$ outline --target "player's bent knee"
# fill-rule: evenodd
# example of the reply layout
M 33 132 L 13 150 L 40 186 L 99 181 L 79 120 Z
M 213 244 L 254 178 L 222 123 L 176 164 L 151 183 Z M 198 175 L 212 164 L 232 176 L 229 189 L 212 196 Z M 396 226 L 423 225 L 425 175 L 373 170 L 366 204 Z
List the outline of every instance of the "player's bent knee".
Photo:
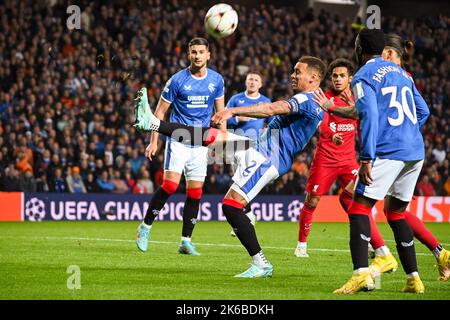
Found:
M 245 206 L 244 204 L 239 201 L 229 198 L 224 198 L 223 201 L 223 206 L 228 206 L 239 209 L 243 209 Z
M 172 182 L 174 181 L 167 180 L 163 180 L 162 186 L 161 187 L 166 193 L 171 194 L 175 193 L 178 187 L 178 183 Z
M 387 221 L 394 221 L 398 220 L 405 219 L 405 213 L 403 212 L 398 212 L 392 211 L 385 209 L 384 208 L 384 213 L 386 217 Z
M 352 194 L 348 191 L 345 188 L 344 190 L 339 196 L 339 200 L 341 204 L 341 205 L 346 212 L 348 212 L 350 207 L 352 203 Z
M 203 188 L 188 188 L 186 191 L 187 198 L 198 200 L 201 199 L 203 191 L 202 193 Z
M 305 201 L 308 206 L 312 208 L 316 208 L 320 200 L 321 196 L 312 195 L 308 193 L 306 197 Z
M 350 206 L 348 210 L 348 214 L 350 215 L 355 214 L 363 215 L 367 215 L 371 214 L 372 208 L 354 201 L 353 201 Z

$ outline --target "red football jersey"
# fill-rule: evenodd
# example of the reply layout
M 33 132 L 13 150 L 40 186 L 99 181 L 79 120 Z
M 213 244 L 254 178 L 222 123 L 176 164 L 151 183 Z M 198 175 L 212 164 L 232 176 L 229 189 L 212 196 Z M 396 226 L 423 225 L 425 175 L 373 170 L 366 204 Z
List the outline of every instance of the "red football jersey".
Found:
M 320 166 L 332 166 L 341 165 L 349 163 L 354 163 L 356 159 L 355 146 L 355 135 L 358 125 L 358 120 L 348 119 L 326 113 L 320 127 L 320 138 L 317 147 L 314 161 Z M 334 102 L 335 106 L 347 106 L 348 104 L 335 95 L 334 91 L 330 90 L 324 93 L 329 98 L 334 97 Z M 339 146 L 332 142 L 332 136 L 337 133 L 341 133 L 344 143 Z

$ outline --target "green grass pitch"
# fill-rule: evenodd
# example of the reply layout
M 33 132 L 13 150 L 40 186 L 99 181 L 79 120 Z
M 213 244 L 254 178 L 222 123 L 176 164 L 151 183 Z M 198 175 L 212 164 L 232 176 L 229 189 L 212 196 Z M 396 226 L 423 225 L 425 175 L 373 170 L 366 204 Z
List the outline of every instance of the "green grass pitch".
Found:
M 350 277 L 352 269 L 348 245 L 348 225 L 344 223 L 314 223 L 309 239 L 310 259 L 299 259 L 293 255 L 297 234 L 297 224 L 288 222 L 258 223 L 256 227 L 260 242 L 267 257 L 274 265 L 274 277 L 267 279 L 239 279 L 232 276 L 245 270 L 249 266 L 250 260 L 245 250 L 235 238 L 229 237 L 230 228 L 226 222 L 205 222 L 197 224 L 193 239 L 202 255 L 198 257 L 185 256 L 177 253 L 181 229 L 181 222 L 155 222 L 148 252 L 144 254 L 138 251 L 134 242 L 138 222 L 78 222 L 0 223 L 0 299 L 164 299 L 173 300 L 196 299 L 206 300 L 249 299 L 280 299 L 284 300 L 301 299 L 445 299 L 450 300 L 450 282 L 441 282 L 437 280 L 438 275 L 434 258 L 425 246 L 416 241 L 419 269 L 426 291 L 423 295 L 400 293 L 406 278 L 401 268 L 394 273 L 382 276 L 380 290 L 348 296 L 332 294 L 333 290 L 341 286 Z M 428 224 L 428 226 L 446 247 L 450 247 L 450 224 Z M 72 275 L 66 272 L 70 265 L 79 266 L 81 288 L 77 290 L 68 289 L 67 280 Z M 392 251 L 397 257 L 392 234 L 387 224 L 380 224 L 380 229 Z

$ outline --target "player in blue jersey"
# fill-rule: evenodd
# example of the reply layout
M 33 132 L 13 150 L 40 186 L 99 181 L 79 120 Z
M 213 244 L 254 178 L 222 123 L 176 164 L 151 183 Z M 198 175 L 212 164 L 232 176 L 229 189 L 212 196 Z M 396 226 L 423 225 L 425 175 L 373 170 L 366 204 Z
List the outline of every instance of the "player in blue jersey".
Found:
M 439 280 L 446 281 L 450 278 L 450 251 L 446 250 L 433 234 L 417 216 L 405 209 L 404 216 L 406 221 L 412 230 L 415 237 L 426 246 L 433 254 L 437 263 L 439 275 Z M 385 47 L 382 53 L 382 57 L 386 60 L 390 61 L 403 68 L 412 61 L 412 53 L 414 45 L 411 41 L 402 39 L 399 35 L 393 34 L 388 34 L 385 38 Z M 375 259 L 369 267 L 374 275 L 377 271 L 383 273 L 393 267 L 392 260 L 386 252 L 381 234 L 377 235 L 371 223 L 371 243 L 373 246 L 372 251 L 375 255 Z M 355 105 L 347 99 L 350 105 L 343 107 L 339 107 L 333 110 L 334 104 L 327 99 L 325 95 L 319 92 L 313 94 L 318 98 L 317 102 L 322 105 L 324 111 L 328 111 L 330 106 L 332 106 L 333 113 L 337 113 L 346 118 L 358 119 L 358 114 Z M 345 189 L 353 194 L 354 186 L 353 180 Z M 417 95 L 417 104 L 421 104 L 421 97 Z M 369 257 L 371 253 L 369 244 Z M 408 73 L 412 80 L 412 76 Z
M 412 198 L 415 186 L 423 164 L 424 155 L 424 141 L 419 129 L 429 115 L 428 107 L 416 88 L 411 78 L 402 68 L 391 62 L 385 60 L 380 56 L 385 46 L 385 34 L 379 29 L 364 29 L 359 34 L 355 43 L 355 49 L 359 64 L 362 66 L 352 80 L 352 86 L 357 111 L 360 119 L 361 137 L 360 168 L 352 205 L 349 209 L 350 229 L 350 247 L 354 271 L 351 279 L 334 293 L 350 294 L 363 290 L 372 290 L 375 286 L 368 267 L 368 246 L 371 230 L 368 216 L 377 200 L 385 199 L 385 211 L 388 222 L 394 233 L 398 253 L 407 278 L 403 292 L 424 293 L 424 287 L 418 273 L 412 230 L 405 221 L 404 211 Z
M 206 39 L 200 38 L 194 38 L 189 43 L 189 52 L 190 66 L 173 75 L 167 82 L 156 108 L 155 114 L 157 118 L 163 119 L 171 106 L 170 121 L 181 124 L 195 126 L 209 126 L 211 117 L 215 110 L 220 111 L 224 109 L 224 81 L 221 75 L 206 67 L 210 57 L 209 45 Z M 146 252 L 148 248 L 148 242 L 153 222 L 169 198 L 178 188 L 182 173 L 184 173 L 187 185 L 185 205 L 183 211 L 183 224 L 181 242 L 179 249 L 180 254 L 199 255 L 191 240 L 193 231 L 197 218 L 203 186 L 207 171 L 207 163 L 208 149 L 197 146 L 187 146 L 169 138 L 166 142 L 164 169 L 164 179 L 162 185 L 154 192 L 143 222 L 139 225 L 136 244 L 141 251 Z M 158 132 L 152 132 L 151 141 L 146 150 L 146 155 L 151 161 L 157 149 Z M 221 129 L 226 131 L 226 124 L 223 124 Z
M 251 268 L 235 277 L 254 278 L 272 277 L 273 271 L 273 266 L 265 257 L 257 239 L 255 230 L 249 219 L 244 215 L 244 208 L 266 185 L 289 171 L 292 165 L 295 155 L 303 149 L 317 129 L 323 118 L 323 112 L 319 105 L 313 101 L 312 92 L 318 89 L 326 70 L 325 64 L 318 58 L 304 55 L 297 63 L 291 76 L 293 89 L 300 92 L 288 100 L 283 100 L 270 103 L 262 103 L 252 106 L 231 108 L 215 114 L 212 119 L 213 124 L 222 124 L 234 116 L 240 116 L 260 118 L 275 116 L 268 126 L 261 138 L 259 150 L 253 147 L 236 151 L 237 169 L 233 177 L 234 182 L 225 196 L 222 208 L 224 215 L 252 259 Z M 142 131 L 154 130 L 172 137 L 175 131 L 181 130 L 191 134 L 178 135 L 178 141 L 188 144 L 207 146 L 232 140 L 239 136 L 208 127 L 195 128 L 179 124 L 169 123 L 159 120 L 152 114 L 147 101 L 144 88 L 137 100 L 136 109 L 136 120 L 135 127 Z M 195 133 L 195 129 L 200 131 L 204 139 L 190 139 Z
M 263 84 L 262 75 L 257 72 L 251 71 L 247 74 L 245 82 L 246 90 L 231 97 L 226 106 L 227 109 L 239 107 L 251 106 L 260 103 L 271 102 L 271 99 L 263 95 L 259 92 Z M 259 139 L 263 132 L 265 125 L 270 122 L 271 118 L 252 118 L 239 116 L 235 116 L 227 121 L 227 128 L 232 129 L 235 134 L 241 135 L 250 138 L 258 143 Z M 245 213 L 254 226 L 256 222 L 256 218 L 251 209 L 249 203 L 245 209 Z M 231 235 L 236 236 L 232 229 Z M 237 162 L 232 161 L 233 164 Z
M 240 107 L 251 106 L 260 103 L 271 102 L 271 99 L 263 95 L 259 91 L 263 84 L 262 75 L 256 72 L 249 72 L 246 77 L 245 86 L 246 84 L 246 90 L 231 97 L 226 106 L 226 109 Z M 236 134 L 245 136 L 257 141 L 259 136 L 260 137 L 266 123 L 270 122 L 271 118 L 253 118 L 249 117 L 235 116 L 227 121 L 227 128 L 234 129 L 234 133 Z

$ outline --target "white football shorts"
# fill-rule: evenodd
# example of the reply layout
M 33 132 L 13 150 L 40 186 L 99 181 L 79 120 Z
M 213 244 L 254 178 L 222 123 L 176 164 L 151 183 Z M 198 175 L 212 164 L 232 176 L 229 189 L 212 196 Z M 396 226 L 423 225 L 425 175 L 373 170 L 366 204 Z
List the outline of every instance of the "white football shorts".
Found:
M 186 180 L 200 181 L 200 182 L 204 181 L 207 174 L 208 152 L 208 148 L 201 146 L 192 146 L 181 143 L 169 138 L 166 141 L 164 169 L 166 171 L 171 171 L 179 173 L 184 173 Z
M 407 202 L 411 201 L 417 181 L 423 165 L 423 160 L 415 161 L 403 161 L 377 158 L 372 162 L 372 176 L 373 182 L 369 187 L 358 180 L 357 181 L 355 192 L 372 199 L 381 200 L 387 195 L 394 197 L 402 201 Z
M 231 188 L 242 196 L 248 203 L 259 194 L 260 191 L 269 183 L 279 177 L 278 171 L 267 158 L 255 149 L 252 147 L 248 149 L 236 152 L 235 157 L 237 164 L 233 178 L 232 178 L 234 182 Z

